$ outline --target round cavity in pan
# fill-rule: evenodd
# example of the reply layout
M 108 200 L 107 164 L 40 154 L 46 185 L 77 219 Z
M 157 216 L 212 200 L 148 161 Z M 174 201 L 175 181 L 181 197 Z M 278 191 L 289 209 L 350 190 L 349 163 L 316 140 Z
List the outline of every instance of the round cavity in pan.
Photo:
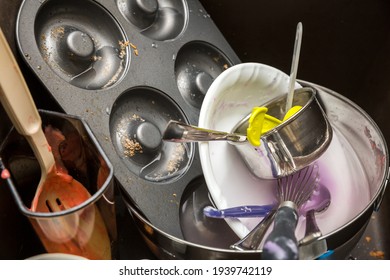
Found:
M 151 39 L 162 41 L 174 39 L 182 33 L 186 25 L 187 17 L 187 6 L 183 0 L 117 0 L 117 5 L 123 16 L 140 30 L 141 34 Z
M 176 103 L 163 93 L 155 89 L 146 87 L 137 87 L 124 92 L 115 102 L 112 108 L 110 118 L 110 134 L 117 153 L 129 170 L 145 180 L 153 182 L 171 182 L 177 179 L 185 173 L 191 164 L 194 152 L 194 143 L 174 143 L 162 141 L 161 136 L 167 124 L 171 119 L 186 122 L 185 116 Z
M 83 1 L 69 0 L 50 0 L 45 2 L 37 13 L 34 24 L 35 38 L 42 56 L 45 61 L 56 74 L 69 83 L 78 87 L 86 89 L 101 89 L 110 87 L 120 80 L 124 74 L 128 64 L 129 44 L 120 26 L 107 10 L 95 2 L 87 0 Z
M 181 94 L 187 103 L 196 108 L 200 109 L 205 95 L 211 84 L 217 76 L 232 65 L 232 64 L 222 52 L 207 42 L 195 41 L 185 44 L 179 51 L 175 63 L 175 76 L 178 88 Z
M 238 240 L 237 236 L 228 225 L 224 219 L 219 219 L 206 217 L 203 213 L 204 207 L 213 205 L 206 183 L 203 177 L 199 177 L 192 181 L 185 189 L 181 198 L 180 205 L 180 210 L 179 214 L 180 226 L 185 240 L 196 244 L 218 248 L 227 249 Z

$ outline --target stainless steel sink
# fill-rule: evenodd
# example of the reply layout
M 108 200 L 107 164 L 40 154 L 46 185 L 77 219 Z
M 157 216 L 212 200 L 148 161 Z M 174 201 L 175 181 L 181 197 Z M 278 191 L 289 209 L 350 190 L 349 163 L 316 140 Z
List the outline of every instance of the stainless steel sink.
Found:
M 390 2 L 386 0 L 356 1 L 339 0 L 321 1 L 298 0 L 294 1 L 263 1 L 243 0 L 239 1 L 209 0 L 200 0 L 205 9 L 240 58 L 242 62 L 253 61 L 271 65 L 289 74 L 290 69 L 296 24 L 301 21 L 304 27 L 300 63 L 297 77 L 302 80 L 313 82 L 333 90 L 352 100 L 366 111 L 375 121 L 383 133 L 387 142 L 390 143 L 390 127 L 387 123 L 390 100 L 390 84 L 388 80 L 390 76 Z M 22 259 L 43 252 L 42 247 L 27 220 L 19 213 L 7 189 L 0 183 L 0 259 Z M 387 190 L 379 212 L 373 215 L 362 238 L 350 255 L 350 259 L 390 259 L 390 225 L 388 221 L 390 214 L 390 194 Z M 21 66 L 38 107 L 42 109 L 61 110 L 27 67 L 17 51 L 15 40 L 15 26 L 17 13 L 21 0 L 10 1 L 0 0 L 0 24 Z M 118 207 L 119 259 L 129 259 L 154 258 L 131 221 L 129 214 L 120 203 Z M 0 105 L 0 144 L 11 126 Z M 205 11 L 190 11 L 203 17 Z M 131 244 L 137 244 L 135 249 Z

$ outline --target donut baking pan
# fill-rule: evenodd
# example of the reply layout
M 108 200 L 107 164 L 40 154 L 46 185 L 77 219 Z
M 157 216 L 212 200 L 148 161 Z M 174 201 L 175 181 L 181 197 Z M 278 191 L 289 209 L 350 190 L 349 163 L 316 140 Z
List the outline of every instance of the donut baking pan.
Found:
M 238 58 L 200 3 L 194 0 L 119 0 L 113 1 L 93 0 L 62 0 L 30 1 L 24 0 L 20 8 L 17 20 L 17 43 L 24 60 L 63 110 L 67 113 L 81 117 L 87 122 L 113 165 L 117 181 L 123 194 L 135 210 L 157 228 L 174 237 L 183 238 L 180 222 L 180 202 L 184 189 L 203 176 L 196 144 L 166 143 L 161 141 L 161 134 L 169 120 L 174 119 L 196 125 L 203 100 L 209 86 L 218 75 L 231 66 L 240 62 Z

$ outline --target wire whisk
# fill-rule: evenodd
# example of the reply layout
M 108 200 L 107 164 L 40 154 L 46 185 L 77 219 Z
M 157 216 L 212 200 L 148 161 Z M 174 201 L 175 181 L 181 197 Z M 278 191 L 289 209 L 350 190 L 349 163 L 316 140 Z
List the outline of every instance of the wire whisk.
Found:
M 295 233 L 298 220 L 298 209 L 310 198 L 317 186 L 319 181 L 319 166 L 315 163 L 291 175 L 284 177 L 278 179 L 278 196 L 280 204 L 276 213 L 274 223 L 274 227 L 272 231 L 265 240 L 262 257 L 265 259 L 298 259 L 299 256 L 298 243 Z

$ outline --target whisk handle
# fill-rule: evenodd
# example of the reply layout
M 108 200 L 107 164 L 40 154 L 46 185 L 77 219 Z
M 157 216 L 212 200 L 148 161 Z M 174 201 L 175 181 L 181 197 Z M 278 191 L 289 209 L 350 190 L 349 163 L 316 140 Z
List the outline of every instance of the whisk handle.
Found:
M 297 239 L 295 235 L 295 230 L 297 225 L 298 219 L 298 214 L 296 209 L 295 204 L 291 205 L 284 205 L 279 208 L 276 213 L 274 223 L 274 227 L 272 231 L 268 236 L 265 241 L 263 248 L 262 259 L 278 260 L 289 260 L 298 259 L 299 253 L 298 247 L 298 243 Z

